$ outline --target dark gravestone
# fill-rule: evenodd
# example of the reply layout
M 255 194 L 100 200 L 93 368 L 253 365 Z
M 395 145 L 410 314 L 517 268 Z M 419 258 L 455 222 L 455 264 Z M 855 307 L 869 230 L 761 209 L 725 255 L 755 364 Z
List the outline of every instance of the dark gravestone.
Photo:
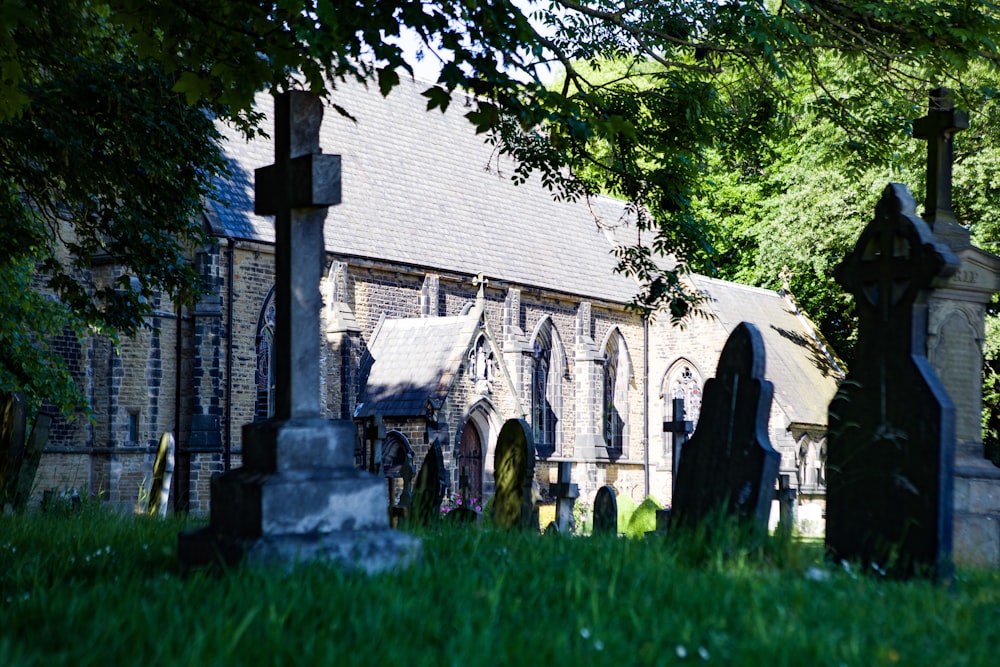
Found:
M 275 417 L 243 426 L 243 466 L 212 478 L 210 524 L 206 529 L 181 533 L 178 544 L 179 560 L 184 568 L 221 561 L 231 564 L 245 558 L 253 562 L 288 566 L 300 561 L 323 560 L 373 572 L 398 567 L 419 554 L 419 541 L 389 527 L 386 482 L 353 466 L 358 431 L 352 420 L 327 420 L 321 414 L 320 317 L 322 302 L 319 287 L 325 265 L 324 225 L 328 207 L 340 203 L 340 157 L 323 154 L 319 143 L 324 105 L 317 95 L 302 91 L 292 91 L 275 96 L 275 164 L 255 171 L 255 213 L 275 216 L 275 291 L 276 325 L 274 343 Z
M 16 481 L 24 455 L 26 431 L 27 412 L 24 398 L 19 392 L 0 392 L 0 513 L 7 502 L 13 503 L 16 486 Z
M 954 449 L 954 406 L 925 356 L 927 286 L 937 277 L 949 275 L 957 269 L 958 260 L 945 246 L 935 243 L 926 222 L 916 217 L 914 201 L 904 186 L 890 183 L 879 200 L 873 221 L 864 229 L 854 249 L 836 269 L 836 280 L 854 295 L 859 321 L 855 358 L 848 375 L 829 407 L 826 546 L 835 559 L 857 560 L 902 576 L 921 572 L 948 576 L 952 542 L 952 480 Z
M 575 502 L 579 495 L 578 485 L 571 481 L 572 462 L 564 461 L 558 463 L 558 475 L 556 483 L 550 483 L 549 492 L 556 502 L 554 528 L 558 533 L 567 534 L 572 532 L 575 526 L 575 522 L 573 514 Z
M 771 447 L 767 430 L 773 391 L 771 383 L 764 379 L 765 355 L 762 337 L 754 325 L 743 322 L 732 331 L 721 353 L 715 377 L 706 381 L 700 417 L 696 430 L 684 447 L 679 461 L 670 518 L 671 525 L 692 527 L 720 513 L 766 530 L 780 459 L 780 454 Z
M 166 432 L 161 435 L 153 468 L 153 475 L 147 512 L 151 516 L 165 517 L 167 512 L 171 484 L 175 461 L 175 441 L 172 433 Z
M 595 498 L 593 510 L 593 522 L 592 535 L 607 535 L 618 536 L 618 514 L 616 496 L 612 487 L 605 485 L 598 490 Z
M 498 527 L 511 528 L 532 529 L 534 504 L 532 494 L 532 486 L 535 459 L 533 438 L 531 429 L 523 419 L 508 419 L 499 432 L 495 453 L 494 468 L 496 487 L 493 509 L 494 521 Z
M 412 522 L 418 526 L 431 526 L 439 520 L 443 491 L 440 472 L 442 453 L 439 443 L 435 439 L 419 470 L 414 484 L 411 517 Z

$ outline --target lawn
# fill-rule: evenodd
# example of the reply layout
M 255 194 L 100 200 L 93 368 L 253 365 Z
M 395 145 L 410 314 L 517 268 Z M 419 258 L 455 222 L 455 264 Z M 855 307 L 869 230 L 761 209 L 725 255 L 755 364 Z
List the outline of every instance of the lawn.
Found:
M 176 557 L 176 534 L 196 522 L 177 518 L 162 520 L 110 514 L 94 506 L 74 514 L 0 517 L 0 666 L 169 665 L 435 665 L 849 665 L 994 665 L 1000 648 L 1000 572 L 961 570 L 950 587 L 925 581 L 895 582 L 823 562 L 821 544 L 771 541 L 752 549 L 735 540 L 624 539 L 526 535 L 459 526 L 423 533 L 423 560 L 410 569 L 369 577 L 316 563 L 281 572 L 245 567 L 219 574 L 180 575 Z

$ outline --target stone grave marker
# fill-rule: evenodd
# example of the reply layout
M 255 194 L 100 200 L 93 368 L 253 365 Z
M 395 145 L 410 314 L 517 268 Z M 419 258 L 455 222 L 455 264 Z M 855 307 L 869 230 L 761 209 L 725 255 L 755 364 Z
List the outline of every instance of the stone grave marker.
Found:
M 859 322 L 854 362 L 829 408 L 826 546 L 833 557 L 855 561 L 901 577 L 921 573 L 947 577 L 950 567 L 952 539 L 952 486 L 955 428 L 953 404 L 925 355 L 926 341 L 927 289 L 933 280 L 956 271 L 958 260 L 946 246 L 936 243 L 926 223 L 915 215 L 915 203 L 904 185 L 888 184 L 876 208 L 874 218 L 863 231 L 853 250 L 836 269 L 835 279 L 854 296 Z
M 358 430 L 351 420 L 329 420 L 322 417 L 320 403 L 320 284 L 325 262 L 324 225 L 328 207 L 340 202 L 340 156 L 324 155 L 318 143 L 324 105 L 318 96 L 304 91 L 291 91 L 275 96 L 275 164 L 255 171 L 256 213 L 275 216 L 275 291 L 276 325 L 274 349 L 275 391 L 275 417 L 243 426 L 243 466 L 212 478 L 210 526 L 179 535 L 178 554 L 183 568 L 218 562 L 233 563 L 245 558 L 253 562 L 288 566 L 300 561 L 323 560 L 374 573 L 408 563 L 419 554 L 419 541 L 389 527 L 387 490 L 384 481 L 353 466 Z
M 953 134 L 969 127 L 969 114 L 955 107 L 951 89 L 939 88 L 929 91 L 928 115 L 914 121 L 914 137 L 927 140 L 926 197 L 922 218 L 929 225 L 937 241 L 945 243 L 960 261 L 959 269 L 946 278 L 936 280 L 928 303 L 927 358 L 955 406 L 955 445 L 953 529 L 953 559 L 956 564 L 980 567 L 1000 567 L 1000 467 L 1000 458 L 990 461 L 983 443 L 983 350 L 987 309 L 1000 288 L 1000 257 L 972 244 L 969 229 L 961 225 L 952 209 Z
M 151 516 L 165 517 L 167 513 L 170 490 L 175 461 L 175 441 L 172 433 L 166 432 L 161 435 L 153 468 L 153 477 L 151 486 L 147 513 Z
M 599 488 L 594 501 L 592 535 L 618 535 L 618 513 L 616 496 L 614 490 L 611 486 L 606 485 Z
M 694 526 L 721 512 L 766 531 L 780 460 L 780 454 L 771 446 L 767 430 L 773 391 L 771 383 L 764 379 L 765 353 L 762 337 L 754 325 L 743 322 L 732 331 L 721 353 L 715 377 L 705 383 L 700 417 L 694 433 L 681 452 L 670 516 L 671 526 Z
M 16 479 L 24 454 L 27 415 L 25 401 L 21 393 L 4 391 L 0 396 L 0 512 L 7 502 L 12 502 L 16 483 Z
M 417 474 L 413 492 L 411 519 L 414 524 L 420 526 L 429 526 L 438 521 L 443 497 L 443 486 L 440 472 L 443 455 L 438 441 L 434 440 Z
M 567 534 L 571 533 L 576 525 L 573 513 L 575 502 L 579 495 L 579 486 L 571 481 L 572 467 L 572 462 L 563 461 L 558 463 L 558 475 L 556 483 L 550 483 L 549 492 L 556 501 L 555 519 L 552 525 L 558 533 Z
M 42 453 L 48 440 L 49 431 L 53 420 L 51 415 L 44 413 L 39 413 L 36 418 L 26 445 L 20 467 L 15 479 L 16 484 L 13 499 L 13 507 L 16 512 L 20 512 L 25 509 L 31 494 Z
M 531 429 L 523 419 L 510 419 L 505 422 L 498 435 L 495 453 L 494 468 L 496 487 L 493 508 L 493 516 L 497 526 L 504 528 L 531 529 L 534 510 L 532 487 L 535 460 L 533 438 Z

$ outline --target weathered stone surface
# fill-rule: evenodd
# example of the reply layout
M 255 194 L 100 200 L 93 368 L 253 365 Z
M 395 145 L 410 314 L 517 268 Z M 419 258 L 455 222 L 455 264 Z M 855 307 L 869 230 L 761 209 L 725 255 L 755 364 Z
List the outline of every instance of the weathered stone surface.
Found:
M 570 533 L 575 525 L 575 520 L 573 514 L 575 502 L 579 495 L 579 489 L 577 484 L 571 482 L 572 462 L 565 461 L 558 463 L 558 475 L 556 483 L 550 483 L 549 494 L 556 500 L 555 525 L 557 531 L 565 534 Z
M 925 356 L 927 288 L 935 278 L 955 272 L 959 260 L 944 246 L 936 243 L 926 223 L 915 216 L 913 200 L 904 186 L 890 183 L 877 206 L 874 218 L 862 233 L 854 249 L 836 269 L 836 280 L 854 295 L 859 318 L 856 358 L 829 410 L 826 546 L 835 558 L 861 561 L 903 576 L 919 573 L 948 574 L 952 548 L 952 483 L 954 452 L 954 406 Z
M 178 551 L 182 566 L 189 567 L 220 561 L 231 564 L 245 557 L 254 562 L 290 565 L 299 561 L 320 558 L 370 572 L 409 563 L 419 555 L 420 541 L 389 529 L 388 492 L 384 480 L 352 467 L 357 429 L 351 420 L 333 422 L 320 418 L 320 282 L 324 266 L 324 207 L 340 202 L 340 158 L 320 155 L 319 133 L 324 107 L 317 96 L 297 90 L 276 97 L 275 165 L 257 171 L 257 212 L 276 215 L 275 339 L 273 364 L 275 373 L 275 418 L 243 427 L 244 466 L 212 479 L 211 523 L 208 529 L 180 534 Z
M 356 427 L 351 420 L 334 421 L 315 418 L 282 421 L 268 420 L 243 425 L 243 462 L 245 467 L 261 472 L 276 472 L 317 468 L 353 468 L 353 452 Z
M 530 529 L 532 524 L 533 503 L 531 486 L 534 472 L 535 452 L 531 429 L 523 419 L 512 419 L 505 422 L 499 433 L 495 452 L 494 471 L 496 483 L 496 493 L 493 507 L 494 519 L 498 527 Z
M 757 327 L 744 322 L 734 329 L 721 352 L 716 376 L 705 383 L 701 415 L 696 430 L 681 452 L 670 519 L 673 524 L 692 526 L 705 520 L 721 510 L 726 514 L 766 527 L 781 456 L 771 446 L 767 430 L 773 391 L 771 383 L 764 379 L 765 362 L 763 341 Z
M 175 443 L 173 435 L 168 432 L 162 434 L 158 446 L 157 454 L 153 467 L 153 477 L 151 485 L 147 513 L 152 516 L 166 516 L 175 461 Z

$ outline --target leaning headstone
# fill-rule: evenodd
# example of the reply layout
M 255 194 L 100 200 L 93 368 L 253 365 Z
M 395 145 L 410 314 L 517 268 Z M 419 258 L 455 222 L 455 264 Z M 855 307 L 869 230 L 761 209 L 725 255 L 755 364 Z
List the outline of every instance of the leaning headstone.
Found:
M 161 435 L 153 468 L 153 475 L 147 512 L 151 516 L 165 517 L 167 512 L 171 482 L 174 469 L 174 438 L 171 432 L 166 432 Z
M 442 453 L 439 443 L 435 439 L 417 474 L 413 492 L 411 519 L 412 523 L 418 526 L 427 526 L 432 525 L 439 519 L 443 497 L 440 470 L 440 464 Z
M 694 433 L 681 452 L 670 516 L 671 525 L 693 527 L 721 514 L 760 529 L 766 529 L 781 455 L 771 446 L 768 434 L 768 423 L 773 392 L 772 384 L 764 378 L 765 352 L 762 337 L 754 325 L 743 322 L 732 331 L 721 353 L 715 377 L 706 381 L 699 421 Z
M 504 424 L 498 436 L 495 453 L 494 468 L 496 487 L 493 508 L 494 521 L 498 527 L 511 528 L 531 529 L 534 506 L 532 488 L 534 469 L 534 445 L 531 429 L 523 419 L 509 419 Z
M 616 496 L 613 487 L 606 485 L 599 488 L 594 501 L 592 531 L 592 535 L 607 535 L 618 536 L 618 512 Z
M 24 455 L 16 479 L 16 486 L 13 499 L 13 507 L 16 512 L 20 512 L 24 510 L 29 500 L 42 453 L 48 440 L 49 431 L 53 420 L 51 415 L 44 413 L 39 413 L 36 418 L 24 451 Z
M 574 514 L 573 516 L 575 502 L 579 495 L 579 486 L 571 481 L 572 462 L 564 461 L 558 463 L 557 483 L 550 483 L 549 492 L 556 502 L 554 527 L 558 533 L 567 534 L 572 532 L 575 525 Z
M 5 392 L 0 395 L 0 512 L 7 502 L 12 502 L 16 481 L 15 481 L 23 459 L 25 443 L 27 413 L 25 399 L 19 392 Z
M 835 279 L 854 296 L 859 320 L 855 359 L 829 409 L 826 545 L 832 556 L 903 576 L 922 573 L 946 577 L 949 571 L 952 541 L 952 483 L 955 425 L 953 404 L 925 356 L 927 289 L 934 279 L 955 272 L 959 260 L 944 246 L 936 243 L 926 223 L 915 216 L 915 204 L 905 186 L 890 183 L 877 205 L 874 218 L 862 232 L 853 250 L 836 269 Z
M 274 347 L 275 417 L 243 426 L 243 466 L 212 478 L 210 525 L 205 529 L 180 534 L 178 548 L 181 566 L 188 567 L 218 562 L 233 563 L 243 560 L 287 566 L 300 561 L 322 560 L 372 572 L 393 568 L 416 557 L 420 541 L 389 527 L 388 494 L 384 481 L 353 466 L 358 431 L 352 420 L 327 420 L 321 414 L 320 323 L 321 298 L 319 288 L 325 262 L 323 229 L 328 207 L 340 202 L 340 156 L 323 155 L 318 141 L 324 105 L 316 94 L 292 90 L 275 97 L 275 164 L 255 171 L 257 214 L 275 216 L 275 290 L 276 324 Z

